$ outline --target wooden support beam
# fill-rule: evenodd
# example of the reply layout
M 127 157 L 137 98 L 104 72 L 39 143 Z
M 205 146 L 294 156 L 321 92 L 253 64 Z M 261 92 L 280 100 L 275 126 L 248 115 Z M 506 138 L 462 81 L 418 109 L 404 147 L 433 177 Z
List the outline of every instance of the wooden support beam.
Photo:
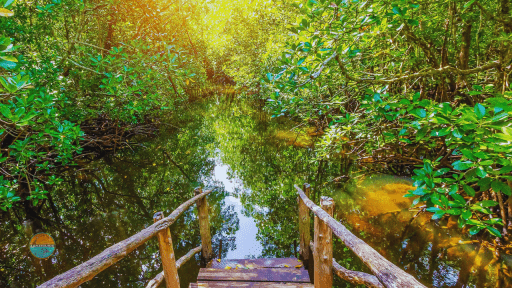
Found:
M 176 261 L 176 266 L 178 270 L 184 263 L 185 263 L 193 257 L 193 256 L 201 251 L 201 246 L 199 246 L 189 251 L 186 255 L 182 256 L 179 260 Z M 156 288 L 160 285 L 164 278 L 164 271 L 162 271 L 154 278 L 147 284 L 146 288 Z
M 356 285 L 364 285 L 371 288 L 386 288 L 379 280 L 376 276 L 367 273 L 356 271 L 349 270 L 339 264 L 333 258 L 333 271 L 337 276 L 346 281 Z
M 381 282 L 387 287 L 399 288 L 404 287 L 426 287 L 413 277 L 386 259 L 375 250 L 363 241 L 358 238 L 343 225 L 319 207 L 306 196 L 304 192 L 299 186 L 295 185 L 295 186 L 302 200 L 306 205 L 316 216 L 330 227 L 333 233 L 341 239 L 343 243 L 357 255 L 370 269 L 374 275 L 378 277 Z
M 218 255 L 218 259 L 221 259 L 222 257 L 222 248 L 223 242 L 222 237 L 219 241 L 219 248 Z
M 299 258 L 303 261 L 305 269 L 309 269 L 309 261 L 312 257 L 310 248 L 309 243 L 312 239 L 311 240 L 310 223 L 310 212 L 306 205 L 301 201 L 299 196 L 298 200 L 299 212 L 299 233 L 300 237 L 299 250 Z M 310 185 L 306 183 L 303 185 L 304 189 L 304 193 L 309 197 L 310 193 Z
M 332 264 L 333 253 L 332 232 L 328 225 L 316 216 L 315 215 L 314 226 L 314 288 L 332 288 L 333 281 Z M 332 217 L 334 210 L 334 202 L 332 198 L 322 196 L 320 200 L 321 208 Z
M 201 258 L 203 267 L 206 267 L 207 263 L 213 259 L 213 253 L 211 236 L 210 231 L 210 227 L 208 211 L 208 205 L 206 197 L 202 197 L 204 198 L 198 200 L 197 203 L 200 232 L 202 247 L 202 256 Z M 202 193 L 202 189 L 203 188 L 199 187 L 195 189 L 195 195 L 199 195 Z
M 162 262 L 163 270 L 167 288 L 180 287 L 178 274 L 176 264 L 174 251 L 172 245 L 172 240 L 170 230 L 168 227 L 158 232 L 157 236 L 158 238 L 160 255 Z M 163 219 L 163 212 L 156 212 L 153 218 L 155 223 L 162 219 Z
M 200 195 L 196 196 L 182 204 L 167 217 L 150 226 L 136 234 L 114 245 L 109 247 L 99 254 L 87 261 L 65 272 L 38 286 L 40 288 L 48 288 L 53 287 L 66 288 L 77 287 L 81 284 L 90 280 L 99 273 L 112 265 L 124 257 L 151 238 L 156 235 L 159 231 L 168 227 L 175 222 L 177 218 L 199 199 L 209 194 L 212 190 L 205 191 Z
M 352 284 L 357 285 L 364 285 L 371 288 L 385 288 L 385 286 L 381 283 L 377 277 L 371 274 L 366 273 L 358 271 L 349 270 L 337 263 L 333 257 L 333 271 L 337 276 L 346 281 Z M 310 244 L 311 249 L 314 249 L 314 242 L 312 240 Z

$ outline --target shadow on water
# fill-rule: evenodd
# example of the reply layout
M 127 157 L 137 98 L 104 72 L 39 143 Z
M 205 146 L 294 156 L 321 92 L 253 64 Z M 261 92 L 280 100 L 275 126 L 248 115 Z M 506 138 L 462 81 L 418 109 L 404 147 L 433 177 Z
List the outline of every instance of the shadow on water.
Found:
M 408 179 L 383 175 L 367 176 L 348 172 L 348 165 L 343 157 L 317 162 L 313 146 L 319 132 L 283 118 L 273 120 L 254 103 L 216 95 L 208 101 L 192 103 L 184 115 L 170 115 L 167 123 L 172 123 L 157 138 L 143 141 L 143 147 L 127 149 L 85 166 L 67 172 L 64 183 L 51 193 L 52 197 L 38 214 L 44 230 L 53 236 L 57 244 L 57 253 L 47 260 L 36 260 L 29 253 L 27 243 L 34 232 L 33 225 L 23 220 L 27 217 L 21 206 L 5 215 L 1 225 L 0 246 L 0 287 L 32 287 L 89 259 L 109 246 L 130 236 L 151 224 L 153 212 L 163 211 L 167 214 L 193 195 L 193 188 L 199 185 L 216 189 L 209 197 L 213 250 L 218 253 L 219 239 L 223 240 L 222 258 L 279 257 L 294 257 L 297 252 L 297 194 L 292 185 L 311 182 L 316 200 L 321 195 L 332 196 L 336 201 L 335 217 L 387 258 L 417 277 L 425 284 L 436 287 L 449 287 L 456 283 L 465 260 L 476 246 L 458 233 L 453 223 L 431 223 L 428 216 L 409 209 L 411 202 L 402 196 L 412 185 Z M 114 265 L 81 287 L 142 287 L 161 270 L 157 242 L 153 239 Z M 171 228 L 176 255 L 180 257 L 201 243 L 195 209 L 189 209 Z M 479 253 L 469 281 L 473 287 L 491 286 L 496 280 L 493 265 L 488 265 L 493 256 Z M 336 241 L 334 255 L 339 263 L 350 269 L 368 272 L 367 268 L 340 241 Z M 179 270 L 182 288 L 194 281 L 200 267 L 197 257 Z M 345 283 L 337 282 L 337 287 L 351 287 Z

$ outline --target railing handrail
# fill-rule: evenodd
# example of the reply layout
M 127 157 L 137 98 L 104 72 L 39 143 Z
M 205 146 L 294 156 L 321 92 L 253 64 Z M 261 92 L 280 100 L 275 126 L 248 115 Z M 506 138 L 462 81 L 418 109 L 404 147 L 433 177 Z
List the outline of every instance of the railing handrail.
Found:
M 297 190 L 302 201 L 316 216 L 328 226 L 337 237 L 341 239 L 346 246 L 353 251 L 383 284 L 387 287 L 394 287 L 398 288 L 405 287 L 426 287 L 415 278 L 398 267 L 386 259 L 374 249 L 362 240 L 357 237 L 343 225 L 331 216 L 307 197 L 303 190 L 299 186 L 294 185 Z
M 173 224 L 188 208 L 213 191 L 207 190 L 195 196 L 182 204 L 168 216 L 156 222 L 152 225 L 144 229 L 128 238 L 109 247 L 89 260 L 41 284 L 38 288 L 63 287 L 76 287 L 85 282 L 90 280 L 99 273 L 120 260 L 153 237 L 161 230 L 166 228 Z

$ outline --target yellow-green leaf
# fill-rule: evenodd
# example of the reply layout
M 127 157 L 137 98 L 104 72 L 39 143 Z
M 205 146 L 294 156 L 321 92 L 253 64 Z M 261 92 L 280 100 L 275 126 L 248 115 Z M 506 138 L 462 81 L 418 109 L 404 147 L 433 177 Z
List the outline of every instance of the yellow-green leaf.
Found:
M 0 56 L 1 59 L 12 62 L 18 62 L 18 59 L 12 56 Z
M 9 10 L 4 8 L 0 8 L 0 16 L 7 17 L 13 16 L 14 14 L 15 13 Z

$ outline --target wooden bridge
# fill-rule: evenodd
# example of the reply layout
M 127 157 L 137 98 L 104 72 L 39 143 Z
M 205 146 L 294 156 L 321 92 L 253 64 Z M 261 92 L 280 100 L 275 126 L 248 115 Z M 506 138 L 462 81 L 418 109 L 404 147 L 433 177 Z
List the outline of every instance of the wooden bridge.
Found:
M 195 189 L 196 196 L 182 204 L 166 218 L 161 211 L 154 215 L 154 224 L 134 235 L 108 248 L 89 260 L 38 286 L 42 288 L 57 287 L 76 287 L 90 280 L 98 274 L 121 259 L 153 237 L 157 236 L 163 270 L 153 279 L 148 282 L 146 288 L 156 288 L 165 280 L 166 288 L 180 288 L 178 268 L 201 251 L 201 262 L 204 268 L 200 269 L 196 283 L 191 283 L 189 288 L 220 288 L 235 287 L 258 288 L 332 288 L 334 274 L 344 280 L 354 284 L 362 284 L 368 287 L 426 287 L 417 280 L 386 259 L 363 241 L 354 235 L 338 221 L 333 218 L 334 202 L 331 198 L 321 196 L 320 207 L 309 199 L 310 185 L 305 183 L 302 189 L 295 185 L 299 195 L 298 199 L 300 248 L 300 260 L 295 258 L 261 259 L 214 259 L 211 240 L 207 200 L 206 196 L 212 191 L 202 191 L 200 187 Z M 194 203 L 197 205 L 202 246 L 193 249 L 176 261 L 169 226 Z M 344 244 L 350 249 L 366 264 L 373 274 L 349 270 L 339 265 L 333 257 L 333 234 L 341 239 Z M 314 234 L 312 240 L 311 231 L 311 211 L 314 216 Z

